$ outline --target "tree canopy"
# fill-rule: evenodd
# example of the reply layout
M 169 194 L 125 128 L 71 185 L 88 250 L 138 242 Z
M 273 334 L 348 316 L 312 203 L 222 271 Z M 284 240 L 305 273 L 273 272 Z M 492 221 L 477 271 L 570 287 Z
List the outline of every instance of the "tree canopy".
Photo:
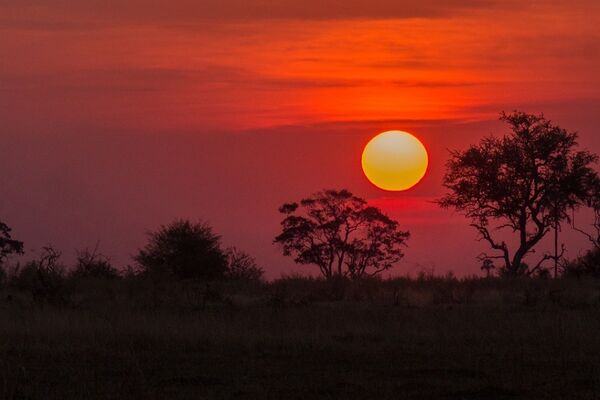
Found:
M 325 278 L 342 277 L 358 278 L 368 275 L 374 275 L 390 268 L 402 259 L 404 255 L 402 249 L 409 237 L 409 232 L 400 230 L 397 223 L 375 207 L 369 206 L 365 200 L 354 195 L 347 190 L 326 190 L 317 193 L 296 203 L 286 203 L 278 210 L 286 216 L 281 223 L 283 232 L 275 238 L 275 243 L 282 245 L 284 255 L 293 256 L 295 261 L 300 264 L 310 264 L 318 266 L 321 273 Z
M 524 263 L 524 259 L 546 235 L 551 229 L 569 218 L 569 212 L 590 200 L 592 183 L 599 178 L 592 167 L 598 156 L 587 151 L 578 150 L 577 133 L 569 132 L 548 120 L 542 115 L 534 115 L 516 111 L 510 114 L 502 113 L 500 119 L 509 126 L 510 132 L 502 137 L 487 137 L 463 151 L 452 151 L 444 179 L 444 185 L 448 191 L 438 202 L 443 208 L 453 208 L 471 220 L 471 225 L 478 230 L 482 240 L 486 241 L 495 253 L 481 255 L 485 259 L 501 259 L 504 264 L 502 272 L 508 275 L 530 274 L 541 269 L 544 261 L 552 257 L 544 255 L 532 269 Z M 518 244 L 513 251 L 506 242 L 498 238 L 497 231 L 507 229 L 518 236 Z

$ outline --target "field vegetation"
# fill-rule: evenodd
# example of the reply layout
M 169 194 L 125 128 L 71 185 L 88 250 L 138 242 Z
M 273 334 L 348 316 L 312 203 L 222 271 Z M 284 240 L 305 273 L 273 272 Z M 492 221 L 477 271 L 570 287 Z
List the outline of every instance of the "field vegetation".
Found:
M 64 272 L 56 274 L 52 290 L 40 292 L 39 283 L 21 274 L 6 276 L 0 294 L 0 399 L 205 399 L 342 399 L 595 399 L 600 391 L 600 281 L 593 278 L 533 279 L 468 278 L 440 277 L 423 274 L 418 278 L 330 280 L 292 276 L 269 282 L 254 280 L 228 280 L 207 282 L 158 280 L 133 274 L 124 277 L 101 274 L 89 276 Z

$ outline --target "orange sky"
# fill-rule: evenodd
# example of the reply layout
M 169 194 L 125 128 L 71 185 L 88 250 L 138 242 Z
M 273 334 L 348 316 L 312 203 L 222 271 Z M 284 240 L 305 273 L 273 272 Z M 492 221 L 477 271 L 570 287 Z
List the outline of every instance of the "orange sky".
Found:
M 593 0 L 494 1 L 318 0 L 251 1 L 247 0 L 170 0 L 111 2 L 96 0 L 0 0 L 0 134 L 5 144 L 0 167 L 12 176 L 0 178 L 4 193 L 0 202 L 0 215 L 35 247 L 50 242 L 70 248 L 102 242 L 109 253 L 124 264 L 143 239 L 141 232 L 175 216 L 210 219 L 228 241 L 246 247 L 274 272 L 284 263 L 270 242 L 277 229 L 276 204 L 327 187 L 346 187 L 381 204 L 416 230 L 443 237 L 461 235 L 471 244 L 474 234 L 462 230 L 463 222 L 432 208 L 428 201 L 439 194 L 446 149 L 464 146 L 502 128 L 495 121 L 500 110 L 543 111 L 566 128 L 581 131 L 581 143 L 600 152 L 600 139 L 595 138 L 600 97 L 600 3 Z M 360 148 L 375 133 L 388 128 L 414 132 L 428 145 L 432 159 L 431 173 L 417 190 L 391 200 L 367 185 L 359 169 Z M 413 235 L 413 256 L 404 272 L 418 264 L 435 264 L 440 269 L 459 268 L 429 254 L 424 235 Z M 472 263 L 472 254 L 457 249 L 448 241 L 444 250 Z M 250 218 L 240 200 L 257 206 Z M 43 230 L 35 221 L 45 221 Z
M 374 9 L 363 17 L 358 12 L 347 19 L 338 18 L 334 9 L 318 15 L 301 15 L 298 10 L 311 7 L 311 2 L 288 1 L 289 14 L 266 7 L 237 14 L 229 8 L 242 6 L 245 2 L 232 0 L 218 7 L 206 1 L 157 1 L 152 8 L 138 10 L 133 2 L 108 6 L 98 1 L 43 1 L 8 2 L 2 7 L 2 81 L 6 93 L 3 119 L 38 130 L 49 125 L 88 125 L 92 120 L 109 128 L 146 129 L 208 129 L 239 130 L 258 127 L 343 120 L 486 118 L 506 105 L 587 99 L 597 96 L 600 77 L 598 15 L 600 7 L 596 1 L 562 2 L 471 2 L 465 6 L 450 6 L 441 1 L 426 1 L 422 9 L 409 12 L 392 2 L 352 2 L 359 10 Z M 35 120 L 22 121 L 26 110 L 39 114 Z M 321 8 L 327 5 L 315 1 L 312 7 Z

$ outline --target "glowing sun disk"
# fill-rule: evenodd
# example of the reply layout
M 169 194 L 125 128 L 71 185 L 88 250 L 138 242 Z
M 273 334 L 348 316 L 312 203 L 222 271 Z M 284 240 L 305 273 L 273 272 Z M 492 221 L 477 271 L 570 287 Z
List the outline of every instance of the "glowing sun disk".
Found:
M 391 191 L 401 191 L 409 189 L 416 185 L 425 176 L 428 165 L 428 156 L 426 148 L 416 137 L 409 133 L 401 131 L 387 131 L 376 136 L 365 146 L 362 156 L 362 167 L 367 179 L 380 189 Z

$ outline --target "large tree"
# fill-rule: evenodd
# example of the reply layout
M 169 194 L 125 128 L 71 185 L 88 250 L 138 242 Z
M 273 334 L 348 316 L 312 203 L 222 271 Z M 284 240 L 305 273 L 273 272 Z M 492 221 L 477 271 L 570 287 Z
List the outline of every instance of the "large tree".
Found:
M 11 235 L 11 229 L 4 223 L 0 221 L 0 267 L 5 262 L 7 257 L 12 254 L 23 254 L 23 242 L 13 239 Z
M 366 201 L 345 190 L 326 190 L 315 194 L 296 203 L 284 204 L 279 211 L 285 215 L 282 225 L 282 233 L 275 238 L 275 242 L 282 245 L 284 255 L 293 256 L 295 261 L 300 264 L 312 264 L 318 266 L 323 276 L 329 279 L 335 277 L 344 277 L 357 278 L 370 275 L 374 275 L 390 268 L 404 257 L 402 250 L 410 234 L 399 229 L 397 222 L 391 219 L 377 208 L 368 205 Z
M 540 115 L 534 115 L 516 111 L 510 114 L 502 113 L 500 119 L 509 125 L 510 132 L 502 137 L 489 137 L 463 151 L 452 151 L 444 179 L 444 185 L 448 190 L 447 194 L 437 201 L 442 207 L 455 209 L 470 219 L 472 225 L 493 250 L 494 254 L 483 254 L 482 258 L 503 260 L 502 273 L 513 276 L 530 274 L 542 268 L 545 260 L 553 258 L 547 254 L 542 257 L 530 268 L 523 261 L 551 229 L 556 227 L 563 221 L 569 219 L 569 211 L 588 201 L 591 195 L 589 182 L 598 178 L 592 167 L 598 156 L 578 149 L 577 134 L 563 129 Z M 498 232 L 506 229 L 516 235 L 517 246 L 511 250 L 508 243 L 501 239 Z

